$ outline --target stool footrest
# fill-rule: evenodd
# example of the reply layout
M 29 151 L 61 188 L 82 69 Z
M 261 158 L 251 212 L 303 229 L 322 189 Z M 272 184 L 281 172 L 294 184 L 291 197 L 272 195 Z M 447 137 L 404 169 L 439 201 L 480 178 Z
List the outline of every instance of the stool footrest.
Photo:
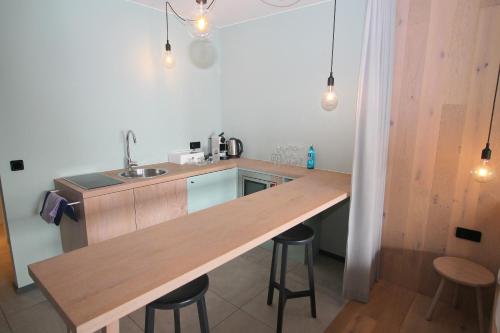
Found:
M 285 299 L 289 299 L 305 297 L 310 297 L 312 294 L 312 290 L 292 291 L 287 288 L 285 288 Z M 273 282 L 273 286 L 275 289 L 280 290 L 280 284 L 276 282 Z

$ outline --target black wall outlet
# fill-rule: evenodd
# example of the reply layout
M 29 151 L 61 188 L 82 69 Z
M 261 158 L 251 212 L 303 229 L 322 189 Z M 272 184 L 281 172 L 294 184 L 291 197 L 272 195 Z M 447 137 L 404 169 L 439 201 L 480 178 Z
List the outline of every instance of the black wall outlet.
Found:
M 196 149 L 200 149 L 201 147 L 201 142 L 190 142 L 190 149 L 192 150 Z
M 481 240 L 482 233 L 480 231 L 457 227 L 456 232 L 456 237 L 468 240 L 475 242 L 480 242 Z
M 19 171 L 24 170 L 24 161 L 22 160 L 12 160 L 14 161 L 10 161 L 11 172 L 12 171 Z

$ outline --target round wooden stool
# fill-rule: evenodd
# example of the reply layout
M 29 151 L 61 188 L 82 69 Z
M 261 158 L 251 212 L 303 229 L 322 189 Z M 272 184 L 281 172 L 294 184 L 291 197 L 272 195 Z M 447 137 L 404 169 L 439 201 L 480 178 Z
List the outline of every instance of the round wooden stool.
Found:
M 484 267 L 466 259 L 455 257 L 439 257 L 432 262 L 435 269 L 442 277 L 441 281 L 427 313 L 426 320 L 432 320 L 433 313 L 443 289 L 446 280 L 453 282 L 455 285 L 455 292 L 452 305 L 456 307 L 458 299 L 458 291 L 459 285 L 461 285 L 475 288 L 479 320 L 479 332 L 483 332 L 483 314 L 481 288 L 489 286 L 493 284 L 495 280 L 494 274 Z

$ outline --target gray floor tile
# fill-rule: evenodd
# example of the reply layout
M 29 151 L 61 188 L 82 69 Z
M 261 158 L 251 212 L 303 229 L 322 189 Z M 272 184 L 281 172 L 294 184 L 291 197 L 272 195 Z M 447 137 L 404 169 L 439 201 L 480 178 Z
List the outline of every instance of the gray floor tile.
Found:
M 242 258 L 252 262 L 259 265 L 268 271 L 268 276 L 271 268 L 272 256 L 272 250 L 260 246 L 241 256 Z M 292 271 L 303 265 L 303 262 L 289 257 L 287 264 L 287 273 Z M 278 251 L 277 262 L 277 274 L 279 274 L 281 267 L 281 246 Z
M 316 286 L 322 287 L 324 292 L 327 292 L 329 296 L 331 296 L 339 300 L 343 300 L 342 292 L 344 264 L 330 257 L 319 254 L 314 260 L 314 278 Z M 308 280 L 307 265 L 299 265 L 292 269 L 288 275 L 293 277 L 298 280 Z
M 273 329 L 252 317 L 243 311 L 239 310 L 232 315 L 217 326 L 211 331 L 214 333 L 272 333 L 275 331 Z
M 0 286 L 0 307 L 7 316 L 11 313 L 16 313 L 34 306 L 46 300 L 46 299 L 40 291 L 39 289 L 35 289 L 25 292 L 18 294 L 15 292 L 13 286 L 9 284 L 5 284 Z
M 228 317 L 238 309 L 233 305 L 224 300 L 219 296 L 210 291 L 208 291 L 206 295 L 207 309 L 210 327 L 214 327 Z M 198 314 L 196 304 L 191 305 L 182 309 L 180 313 L 181 319 L 181 331 L 184 333 L 194 332 L 198 333 L 200 331 Z M 157 310 L 155 317 L 155 332 L 160 333 L 173 332 L 174 328 L 173 311 L 169 310 Z M 145 312 L 143 308 L 130 315 L 130 316 L 139 327 L 144 328 Z
M 6 314 L 7 320 L 11 328 L 13 333 L 24 333 L 28 332 L 33 333 L 67 333 L 66 326 L 58 314 L 53 308 L 48 301 L 45 301 L 26 309 L 14 313 Z
M 142 333 L 143 331 L 131 318 L 127 317 L 120 319 L 120 333 Z
M 209 273 L 211 286 L 211 290 L 229 302 L 239 307 L 248 302 L 265 289 L 268 283 L 269 273 L 269 269 L 261 265 L 252 262 L 243 258 L 239 257 Z
M 0 310 L 0 333 L 11 333 L 11 331 L 4 316 L 2 312 Z
M 322 289 L 316 290 L 317 318 L 312 318 L 310 311 L 310 298 L 305 298 L 291 299 L 287 301 L 285 308 L 284 319 L 284 332 L 323 332 L 335 317 L 344 304 L 325 294 Z M 269 326 L 276 327 L 277 317 L 278 291 L 274 290 L 274 298 L 272 306 L 268 306 L 266 302 L 267 298 L 267 289 L 251 301 L 242 307 L 242 310 Z M 306 281 L 287 276 L 287 280 L 286 285 L 290 290 L 295 291 L 308 289 L 308 285 Z

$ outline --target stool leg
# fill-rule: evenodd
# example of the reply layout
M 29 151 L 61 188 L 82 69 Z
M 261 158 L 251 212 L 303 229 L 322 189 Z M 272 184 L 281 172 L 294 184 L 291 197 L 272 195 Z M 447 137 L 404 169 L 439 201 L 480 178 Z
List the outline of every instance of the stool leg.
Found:
M 282 333 L 283 320 L 284 310 L 286 299 L 286 294 L 285 285 L 286 281 L 287 259 L 288 245 L 282 243 L 282 256 L 281 261 L 280 282 L 279 299 L 278 312 L 277 333 Z
M 181 332 L 180 323 L 180 310 L 178 309 L 174 309 L 174 319 L 175 333 L 179 333 Z
M 479 332 L 482 333 L 483 333 L 484 324 L 483 320 L 484 318 L 483 311 L 483 307 L 481 289 L 478 287 L 475 288 L 477 305 L 478 310 L 478 314 L 479 318 L 478 317 Z
M 276 276 L 277 256 L 278 247 L 278 243 L 274 241 L 273 244 L 273 250 L 271 268 L 269 284 L 268 289 L 267 305 L 271 305 L 273 301 L 274 289 L 274 284 Z
M 427 320 L 430 321 L 432 320 L 432 317 L 436 306 L 441 294 L 445 283 L 445 279 L 443 278 L 442 278 L 438 288 L 434 297 L 432 301 L 431 306 L 428 311 L 426 317 Z
M 200 329 L 201 333 L 209 333 L 209 327 L 207 311 L 205 297 L 203 296 L 197 303 L 198 312 L 200 325 Z
M 459 290 L 459 284 L 455 284 L 455 286 L 453 300 L 452 304 L 454 308 L 457 308 L 458 306 Z
M 310 293 L 310 298 L 311 316 L 316 319 L 316 312 L 315 291 L 314 281 L 313 266 L 313 254 L 312 243 L 310 243 L 306 245 L 307 264 L 308 266 L 309 287 Z
M 155 314 L 155 310 L 153 307 L 147 306 L 146 306 L 145 325 L 145 333 L 154 333 L 154 328 Z

